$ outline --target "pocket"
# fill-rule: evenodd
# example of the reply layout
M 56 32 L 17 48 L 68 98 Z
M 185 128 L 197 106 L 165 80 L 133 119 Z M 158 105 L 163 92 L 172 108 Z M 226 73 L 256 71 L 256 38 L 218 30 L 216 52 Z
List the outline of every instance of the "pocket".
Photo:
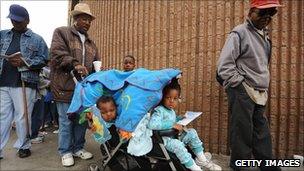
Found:
M 59 90 L 64 91 L 70 91 L 74 90 L 74 88 L 75 86 L 73 81 L 72 78 L 69 73 L 64 73 L 66 72 L 58 74 L 58 78 L 57 76 L 55 83 L 56 81 Z
M 33 44 L 29 44 L 26 48 L 26 52 L 25 52 L 28 56 L 28 57 L 32 58 L 31 57 L 36 55 L 38 51 L 38 48 L 34 45 Z
M 227 94 L 228 92 L 228 91 L 232 91 L 238 93 L 236 94 L 244 95 L 248 95 L 246 90 L 243 84 L 242 83 L 242 82 L 235 87 L 228 87 L 227 90 Z
M 241 94 L 246 94 L 247 96 L 247 92 L 242 82 L 237 86 L 235 87 L 239 92 Z
M 53 76 L 52 74 L 52 78 L 51 80 L 53 83 L 55 87 L 58 91 L 70 91 L 74 90 L 75 85 L 72 78 L 69 73 L 63 72 L 56 72 L 56 74 L 55 72 Z

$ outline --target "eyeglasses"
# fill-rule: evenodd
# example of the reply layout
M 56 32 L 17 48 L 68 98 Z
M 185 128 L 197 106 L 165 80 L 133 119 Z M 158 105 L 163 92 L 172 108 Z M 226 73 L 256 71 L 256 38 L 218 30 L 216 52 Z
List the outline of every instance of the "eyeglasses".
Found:
M 258 11 L 258 15 L 261 17 L 270 16 L 272 17 L 273 16 L 277 13 L 277 10 L 274 8 L 270 8 L 272 9 L 261 9 Z

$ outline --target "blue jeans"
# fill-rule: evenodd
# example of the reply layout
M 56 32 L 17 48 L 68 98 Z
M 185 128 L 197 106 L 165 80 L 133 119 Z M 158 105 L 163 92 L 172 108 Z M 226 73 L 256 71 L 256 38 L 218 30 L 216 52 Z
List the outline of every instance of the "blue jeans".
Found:
M 59 136 L 58 143 L 59 145 L 58 150 L 60 155 L 62 156 L 68 153 L 74 153 L 82 149 L 83 149 L 85 141 L 85 136 L 87 125 L 87 124 L 80 125 L 76 119 L 76 121 L 72 121 L 68 119 L 67 111 L 69 107 L 70 104 L 68 103 L 56 102 L 59 116 L 59 131 L 58 138 Z
M 11 125 L 14 119 L 16 126 L 16 132 L 18 138 L 14 145 L 15 148 L 20 149 L 30 149 L 31 145 L 26 136 L 27 134 L 26 125 L 26 121 L 24 116 L 23 95 L 21 87 L 0 87 L 0 98 L 1 96 L 0 103 L 0 157 L 3 157 L 2 151 L 7 143 L 10 135 Z M 29 131 L 31 131 L 31 115 L 33 108 L 36 94 L 36 90 L 30 88 L 26 88 L 26 92 L 27 106 L 28 111 Z
M 44 97 L 41 97 L 41 99 L 39 99 L 35 102 L 34 107 L 32 114 L 32 122 L 31 126 L 32 130 L 31 139 L 36 138 L 38 136 L 39 130 L 42 124 L 44 117 Z
M 44 102 L 44 104 L 45 108 L 44 106 L 45 111 L 44 109 L 45 115 L 45 121 L 46 123 L 50 123 L 55 122 L 55 124 L 58 124 L 58 114 L 56 105 L 57 104 L 53 101 L 49 102 Z

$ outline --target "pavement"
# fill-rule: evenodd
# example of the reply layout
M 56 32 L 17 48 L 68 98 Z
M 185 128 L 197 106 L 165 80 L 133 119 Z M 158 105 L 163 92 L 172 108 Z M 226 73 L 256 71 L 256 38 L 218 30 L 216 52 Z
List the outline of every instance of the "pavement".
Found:
M 11 131 L 11 135 L 9 141 L 4 150 L 4 158 L 0 160 L 0 171 L 13 170 L 55 170 L 74 171 L 79 170 L 84 171 L 88 170 L 88 166 L 93 163 L 100 163 L 102 158 L 100 151 L 99 146 L 93 139 L 89 131 L 87 131 L 85 149 L 90 152 L 92 152 L 94 156 L 93 159 L 87 160 L 83 160 L 79 158 L 75 158 L 75 165 L 71 167 L 63 167 L 61 164 L 61 159 L 58 154 L 57 149 L 57 134 L 52 133 L 53 129 L 48 129 L 50 130 L 46 130 L 47 134 L 43 143 L 37 144 L 32 144 L 32 150 L 31 148 L 32 156 L 25 158 L 19 158 L 17 155 L 17 151 L 13 148 L 13 144 L 17 138 L 15 131 Z M 213 154 L 212 158 L 214 162 L 218 164 L 226 171 L 230 171 L 228 166 L 229 156 Z M 282 168 L 283 171 L 304 171 L 303 166 L 298 168 Z M 252 171 L 256 170 L 260 170 L 255 167 Z

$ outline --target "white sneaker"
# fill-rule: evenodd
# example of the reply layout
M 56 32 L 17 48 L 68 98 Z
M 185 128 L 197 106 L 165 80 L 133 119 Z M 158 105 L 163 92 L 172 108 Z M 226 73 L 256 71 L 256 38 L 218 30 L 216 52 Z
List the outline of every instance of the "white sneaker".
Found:
M 44 138 L 43 137 L 39 137 L 38 135 L 38 137 L 31 139 L 31 143 L 34 144 L 38 144 L 43 142 L 44 140 Z
M 202 171 L 201 167 L 194 163 L 192 166 L 188 167 L 189 170 L 194 171 Z
M 63 155 L 61 159 L 62 159 L 62 165 L 67 167 L 75 165 L 74 164 L 74 159 L 72 153 L 68 153 L 64 155 Z
M 86 159 L 91 159 L 93 156 L 91 153 L 86 151 L 87 150 L 82 149 L 73 154 L 73 156 L 78 157 L 82 159 L 88 160 Z
M 212 162 L 211 160 L 207 161 L 200 161 L 197 157 L 195 161 L 198 166 L 208 168 L 206 169 L 217 171 L 221 171 L 222 169 L 220 166 Z

